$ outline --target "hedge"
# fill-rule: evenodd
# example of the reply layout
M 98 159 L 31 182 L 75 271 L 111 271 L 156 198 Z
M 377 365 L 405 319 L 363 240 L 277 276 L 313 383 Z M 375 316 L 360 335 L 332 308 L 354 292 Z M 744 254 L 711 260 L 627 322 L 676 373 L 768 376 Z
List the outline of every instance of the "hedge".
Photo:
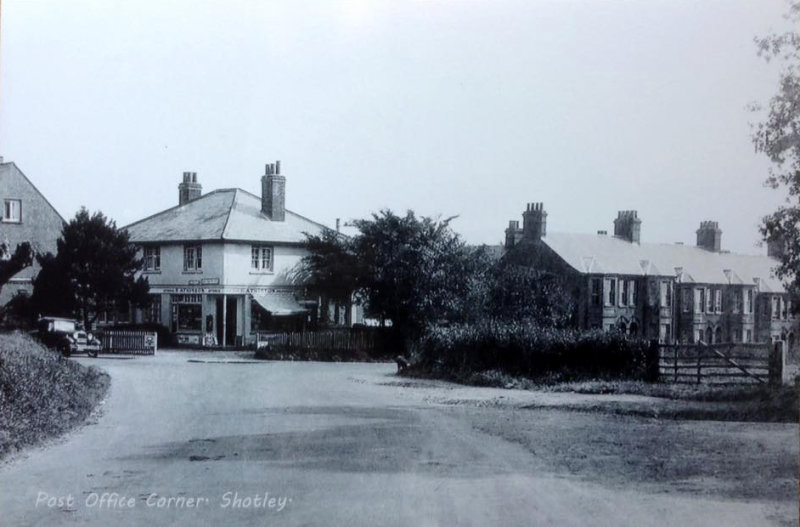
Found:
M 650 341 L 629 337 L 621 333 L 596 330 L 584 331 L 544 328 L 525 322 L 486 321 L 481 323 L 429 328 L 417 347 L 419 368 L 428 373 L 462 377 L 475 372 L 498 370 L 508 374 L 536 379 L 566 381 L 589 379 L 628 379 L 653 381 L 657 375 L 657 348 Z

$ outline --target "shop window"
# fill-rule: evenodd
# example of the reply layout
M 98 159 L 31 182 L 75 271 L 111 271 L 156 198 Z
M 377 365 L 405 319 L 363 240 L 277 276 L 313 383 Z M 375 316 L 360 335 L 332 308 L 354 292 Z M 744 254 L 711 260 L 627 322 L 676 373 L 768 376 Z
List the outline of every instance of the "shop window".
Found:
M 177 306 L 177 329 L 180 331 L 202 331 L 202 306 L 198 304 L 181 304 Z

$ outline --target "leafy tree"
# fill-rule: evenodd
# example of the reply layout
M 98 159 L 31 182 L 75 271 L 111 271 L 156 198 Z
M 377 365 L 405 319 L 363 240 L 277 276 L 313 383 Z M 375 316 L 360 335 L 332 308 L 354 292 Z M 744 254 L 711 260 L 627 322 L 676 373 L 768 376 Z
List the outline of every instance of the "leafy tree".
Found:
M 32 265 L 34 257 L 34 250 L 29 242 L 24 242 L 16 246 L 13 254 L 10 254 L 10 249 L 6 243 L 0 243 L 0 289 L 15 275 L 24 269 Z
M 382 320 L 390 320 L 395 328 L 408 340 L 417 337 L 428 324 L 463 319 L 475 267 L 474 255 L 449 225 L 453 218 L 438 220 L 425 217 L 417 218 L 411 210 L 401 217 L 388 210 L 383 210 L 369 218 L 352 221 L 360 233 L 350 238 L 331 233 L 318 237 L 310 237 L 308 247 L 311 255 L 304 259 L 304 264 L 313 283 L 325 290 L 334 298 L 344 299 L 354 292 L 366 304 L 368 314 Z
M 320 235 L 307 235 L 306 247 L 311 254 L 304 259 L 301 267 L 302 281 L 310 290 L 323 297 L 325 306 L 324 313 L 328 313 L 327 304 L 329 300 L 334 301 L 337 309 L 336 316 L 338 320 L 338 306 L 350 304 L 354 293 L 359 288 L 359 260 L 349 239 L 335 231 L 326 230 Z
M 766 117 L 753 127 L 752 139 L 757 151 L 766 154 L 774 164 L 770 169 L 766 184 L 774 189 L 785 189 L 788 193 L 785 204 L 763 219 L 760 229 L 763 238 L 769 243 L 779 243 L 783 245 L 783 256 L 776 273 L 790 285 L 796 295 L 800 290 L 800 68 L 800 34 L 795 29 L 779 34 L 772 34 L 756 40 L 759 55 L 769 61 L 775 59 L 782 63 L 778 93 L 770 100 Z M 800 2 L 790 2 L 786 17 L 796 29 L 800 23 Z M 761 110 L 756 106 L 754 110 Z
M 575 304 L 574 298 L 570 293 L 563 276 L 527 265 L 519 265 L 509 261 L 502 261 L 494 268 L 490 296 L 489 311 L 494 318 L 506 320 L 527 320 L 543 327 L 566 328 L 571 326 Z
M 136 255 L 136 247 L 130 243 L 127 231 L 117 229 L 115 222 L 108 219 L 99 211 L 91 215 L 83 207 L 70 222 L 64 226 L 61 236 L 57 242 L 58 252 L 56 256 L 48 255 L 39 259 L 42 269 L 35 282 L 33 301 L 41 313 L 58 314 L 77 313 L 87 328 L 93 323 L 101 311 L 129 302 L 136 307 L 147 306 L 149 285 L 145 278 L 134 276 L 144 263 Z
M 470 279 L 474 266 L 471 253 L 459 236 L 448 226 L 453 218 L 438 220 L 425 217 L 417 218 L 411 210 L 400 217 L 389 210 L 384 210 L 368 219 L 357 220 L 352 223 L 361 232 L 352 241 L 355 253 L 360 261 L 359 288 L 371 314 L 382 319 L 389 319 L 407 340 L 417 338 L 428 324 L 454 321 L 463 318 L 464 300 L 469 293 Z

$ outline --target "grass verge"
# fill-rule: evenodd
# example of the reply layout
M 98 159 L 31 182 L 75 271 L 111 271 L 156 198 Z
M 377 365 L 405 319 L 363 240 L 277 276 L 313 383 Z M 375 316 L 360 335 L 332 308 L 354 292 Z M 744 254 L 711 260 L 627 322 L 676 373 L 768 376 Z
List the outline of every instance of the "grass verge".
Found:
M 637 395 L 661 399 L 661 401 L 624 401 L 598 398 L 594 403 L 564 407 L 580 411 L 594 411 L 626 415 L 679 419 L 702 420 L 800 423 L 800 385 L 797 380 L 791 384 L 780 386 L 754 385 L 736 385 L 720 386 L 652 383 L 628 380 L 592 380 L 565 382 L 556 377 L 535 379 L 511 375 L 497 370 L 475 372 L 464 375 L 434 375 L 411 366 L 403 375 L 424 378 L 437 378 L 466 385 L 549 392 L 560 392 L 603 395 L 620 394 Z
M 106 393 L 111 379 L 106 373 L 95 367 L 86 367 L 42 346 L 24 333 L 0 334 L 0 457 L 63 433 L 83 423 Z

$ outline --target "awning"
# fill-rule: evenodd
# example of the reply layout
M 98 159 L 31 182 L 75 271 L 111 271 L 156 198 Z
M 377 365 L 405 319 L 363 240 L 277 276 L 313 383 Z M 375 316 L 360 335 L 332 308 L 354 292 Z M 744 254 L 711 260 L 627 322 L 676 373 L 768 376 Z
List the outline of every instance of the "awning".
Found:
M 253 298 L 256 302 L 273 316 L 287 316 L 303 314 L 308 312 L 295 300 L 293 293 L 286 292 L 284 293 L 254 294 Z

